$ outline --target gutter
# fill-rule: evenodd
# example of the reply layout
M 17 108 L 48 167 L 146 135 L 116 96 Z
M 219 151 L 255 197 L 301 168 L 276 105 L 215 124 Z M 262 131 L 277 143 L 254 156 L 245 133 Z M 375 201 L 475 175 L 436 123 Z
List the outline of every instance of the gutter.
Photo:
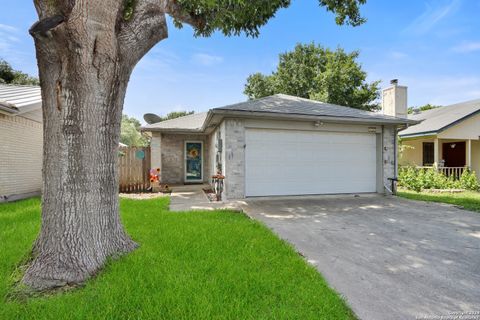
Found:
M 10 115 L 13 114 L 18 114 L 19 112 L 18 107 L 17 109 L 14 105 L 4 102 L 5 101 L 0 101 L 0 112 L 2 113 L 6 113 Z

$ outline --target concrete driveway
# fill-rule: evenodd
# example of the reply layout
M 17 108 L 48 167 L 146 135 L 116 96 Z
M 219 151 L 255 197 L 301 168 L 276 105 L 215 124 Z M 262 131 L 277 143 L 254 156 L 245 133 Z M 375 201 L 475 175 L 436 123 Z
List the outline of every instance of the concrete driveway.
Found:
M 423 316 L 446 315 L 461 311 L 480 311 L 480 214 L 459 209 L 449 205 L 412 201 L 404 199 L 374 195 L 358 196 L 321 196 L 317 197 L 256 199 L 247 201 L 244 208 L 249 215 L 263 222 L 281 237 L 294 245 L 323 275 L 333 288 L 342 294 L 359 317 L 363 319 L 412 319 Z

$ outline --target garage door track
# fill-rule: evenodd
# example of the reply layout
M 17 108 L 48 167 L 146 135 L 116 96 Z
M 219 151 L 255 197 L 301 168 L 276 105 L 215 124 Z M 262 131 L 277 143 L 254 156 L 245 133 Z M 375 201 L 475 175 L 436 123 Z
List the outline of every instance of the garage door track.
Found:
M 359 196 L 326 196 L 298 198 L 280 198 L 247 200 L 245 210 L 250 216 L 263 222 L 277 233 L 282 238 L 293 244 L 323 275 L 333 288 L 342 294 L 361 319 L 413 319 L 424 316 L 445 316 L 462 311 L 480 311 L 480 214 L 459 209 L 449 205 L 429 203 L 375 195 Z

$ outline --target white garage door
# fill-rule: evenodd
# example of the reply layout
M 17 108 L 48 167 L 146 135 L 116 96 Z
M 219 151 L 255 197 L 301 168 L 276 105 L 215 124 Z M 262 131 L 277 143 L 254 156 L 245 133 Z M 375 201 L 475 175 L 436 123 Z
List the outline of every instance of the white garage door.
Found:
M 246 129 L 246 196 L 292 195 L 376 192 L 376 138 L 374 133 L 350 133 L 257 129 Z

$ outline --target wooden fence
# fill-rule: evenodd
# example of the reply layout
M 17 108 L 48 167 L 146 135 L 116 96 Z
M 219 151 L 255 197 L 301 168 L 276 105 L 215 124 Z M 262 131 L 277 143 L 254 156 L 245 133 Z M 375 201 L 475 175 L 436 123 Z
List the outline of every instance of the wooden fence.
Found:
M 151 154 L 150 147 L 120 147 L 119 152 L 119 191 L 124 193 L 145 191 L 150 185 L 149 175 Z

